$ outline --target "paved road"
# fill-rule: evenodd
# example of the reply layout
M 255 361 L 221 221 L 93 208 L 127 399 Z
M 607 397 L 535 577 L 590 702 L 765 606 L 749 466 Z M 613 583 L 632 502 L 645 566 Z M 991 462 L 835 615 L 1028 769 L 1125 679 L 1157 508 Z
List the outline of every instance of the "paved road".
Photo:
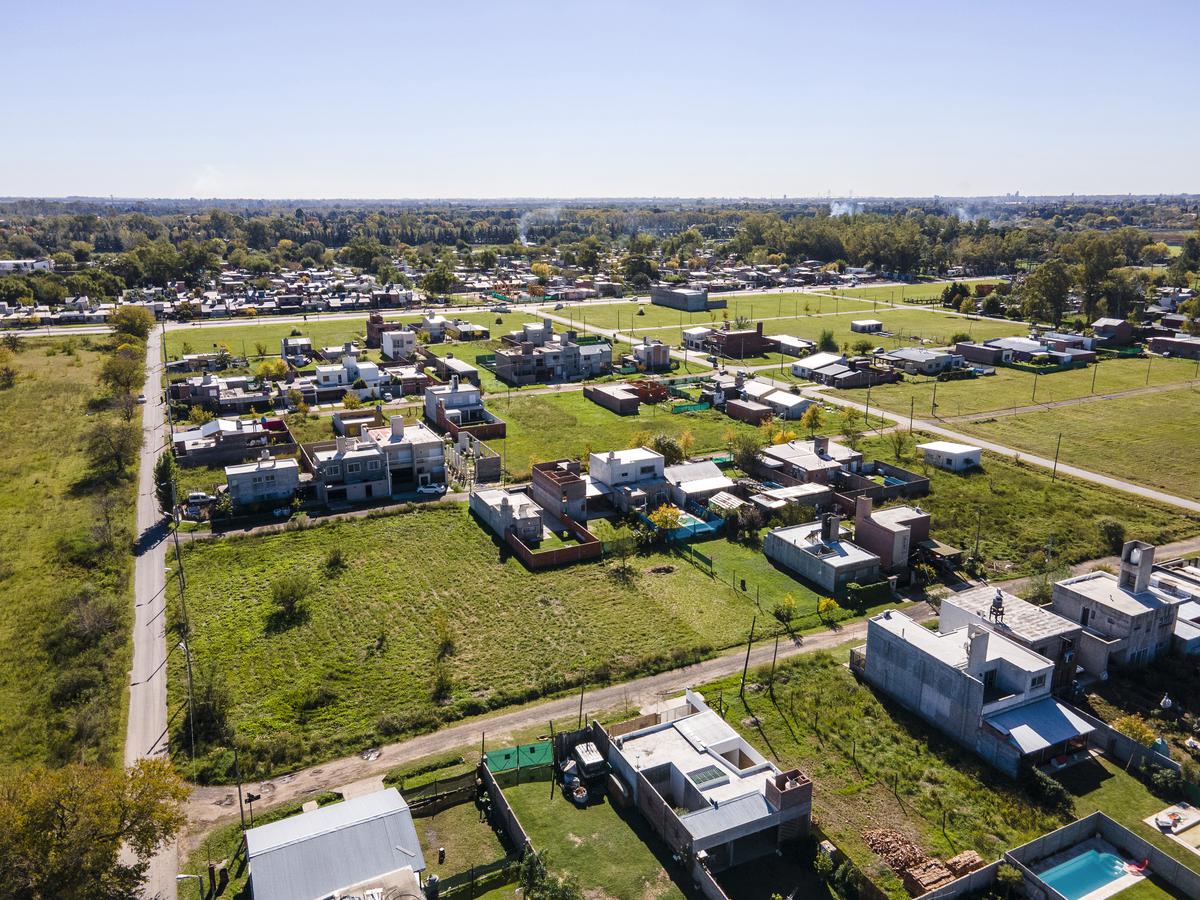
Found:
M 376 758 L 347 757 L 311 767 L 287 776 L 245 786 L 264 798 L 263 808 L 357 782 L 419 758 L 476 745 L 485 731 L 489 746 L 500 746 L 515 733 L 576 714 L 580 704 L 577 694 L 466 721 L 398 743 L 384 746 Z M 688 667 L 601 688 L 585 694 L 585 713 L 627 706 L 634 709 L 677 695 L 685 688 L 740 672 L 746 657 L 744 647 Z M 196 787 L 189 802 L 190 841 L 215 824 L 238 818 L 236 787 Z M 866 621 L 859 621 L 845 627 L 804 636 L 802 643 L 780 644 L 779 659 L 835 647 L 846 642 L 865 639 Z M 749 660 L 752 667 L 771 663 L 773 641 L 754 646 Z M 919 621 L 933 616 L 931 608 L 920 603 L 906 612 Z
M 160 350 L 162 330 L 154 330 L 147 343 L 148 359 L 144 393 L 148 399 L 143 409 L 143 426 L 145 437 L 139 468 L 136 524 L 138 536 L 134 572 L 135 606 L 132 667 L 130 674 L 129 710 L 124 758 L 127 767 L 143 757 L 161 756 L 167 752 L 166 640 L 165 631 L 166 612 L 165 569 L 166 531 L 154 492 L 153 466 L 159 451 L 167 441 L 165 411 L 162 403 Z M 176 895 L 177 854 L 175 847 L 167 847 L 151 861 L 144 896 L 173 900 Z
M 1158 563 L 1200 552 L 1200 535 L 1171 543 L 1158 545 L 1155 550 L 1155 558 Z M 1102 567 L 1110 568 L 1115 571 L 1120 568 L 1120 556 L 1110 556 L 1101 559 L 1086 561 L 1070 567 L 1072 575 L 1086 574 Z M 1031 576 L 1008 580 L 993 579 L 991 583 L 998 585 L 1013 594 L 1020 596 L 1034 580 Z

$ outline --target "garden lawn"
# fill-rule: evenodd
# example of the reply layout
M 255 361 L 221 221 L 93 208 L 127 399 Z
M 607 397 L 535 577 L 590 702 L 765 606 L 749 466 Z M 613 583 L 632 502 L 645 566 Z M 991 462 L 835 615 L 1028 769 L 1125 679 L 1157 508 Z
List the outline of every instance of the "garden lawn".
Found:
M 501 839 L 486 821 L 480 821 L 480 814 L 474 803 L 468 801 L 444 809 L 430 816 L 414 815 L 414 823 L 427 867 L 423 877 L 435 874 L 443 881 L 448 877 L 469 871 L 473 866 L 479 866 L 506 858 L 507 853 Z M 438 848 L 446 849 L 445 864 L 438 864 Z
M 678 900 L 691 895 L 690 878 L 672 861 L 668 852 L 636 809 L 620 810 L 606 801 L 580 809 L 566 799 L 546 781 L 535 781 L 504 789 L 504 793 L 535 848 L 547 853 L 546 864 L 551 871 L 575 877 L 586 897 L 596 900 L 625 900 L 631 898 Z
M 1096 366 L 1042 375 L 1009 368 L 997 368 L 995 375 L 963 380 L 939 382 L 932 378 L 908 379 L 895 384 L 873 387 L 871 393 L 872 404 L 902 414 L 909 413 L 911 400 L 915 400 L 916 416 L 930 416 L 936 383 L 936 414 L 942 418 L 1027 407 L 1053 402 L 1136 389 L 1147 386 L 1147 374 L 1150 386 L 1181 384 L 1197 378 L 1196 362 L 1161 358 L 1143 359 L 1106 359 Z M 863 390 L 843 391 L 844 396 L 859 400 L 866 395 Z M 1068 410 L 1056 409 L 1050 415 L 1063 415 Z M 1085 405 L 1082 410 L 1094 411 L 1096 407 Z
M 1192 387 L 1152 394 L 1107 400 L 978 421 L 957 423 L 956 428 L 998 443 L 1049 458 L 1054 456 L 1059 433 L 1062 437 L 1059 457 L 1063 462 L 1191 498 L 1200 500 L 1200 388 Z
M 695 312 L 687 312 L 653 304 L 646 300 L 570 306 L 556 311 L 551 307 L 543 308 L 546 313 L 586 326 L 607 329 L 618 329 L 624 332 L 667 326 L 683 328 L 699 325 L 717 327 L 727 318 L 732 324 L 739 315 L 753 319 L 804 316 L 811 314 L 855 310 L 859 313 L 871 307 L 864 302 L 798 292 L 744 295 L 710 294 L 711 298 L 725 297 L 728 305 L 724 308 Z
M 755 603 L 678 559 L 656 554 L 631 559 L 634 574 L 627 579 L 602 562 L 578 564 L 569 569 L 531 572 L 507 554 L 462 504 L 440 504 L 409 513 L 326 523 L 303 531 L 189 543 L 184 552 L 197 691 L 218 682 L 228 702 L 228 722 L 247 745 L 240 764 L 259 772 L 360 749 L 382 739 L 591 681 L 666 668 L 745 640 Z M 308 576 L 314 588 L 298 621 L 279 621 L 271 597 L 271 584 L 289 573 Z M 174 705 L 184 701 L 183 662 L 172 655 L 169 682 Z M 324 560 L 333 546 L 342 549 L 346 568 L 327 572 Z M 211 760 L 221 778 L 229 759 Z
M 132 555 L 126 550 L 133 542 L 135 482 L 130 476 L 106 485 L 91 479 L 85 442 L 98 421 L 118 415 L 88 404 L 98 391 L 97 378 L 104 356 L 97 348 L 103 338 L 83 336 L 66 339 L 22 338 L 17 353 L 0 350 L 0 363 L 17 371 L 15 386 L 0 390 L 0 590 L 4 611 L 0 619 L 0 763 L 119 762 L 122 757 L 125 685 L 128 670 Z M 62 626 L 72 619 L 73 599 L 90 594 L 110 602 L 95 645 L 85 650 L 77 633 Z M 110 491 L 117 546 L 111 569 L 101 569 L 92 555 L 99 497 Z
M 1110 517 L 1123 523 L 1128 537 L 1158 545 L 1200 533 L 1200 517 L 1060 475 L 1055 482 L 1047 471 L 986 452 L 982 457 L 982 470 L 967 474 L 949 473 L 914 460 L 911 442 L 908 453 L 897 462 L 887 437 L 865 439 L 861 448 L 867 459 L 876 458 L 926 474 L 932 482 L 929 496 L 912 501 L 932 515 L 931 535 L 972 554 L 978 530 L 980 554 L 998 573 L 1014 576 L 1044 571 L 1048 542 L 1056 564 L 1072 564 L 1110 556 L 1114 549 L 1106 545 L 1099 532 L 1098 519 Z M 914 437 L 915 444 L 932 438 L 918 433 Z
M 727 445 L 727 435 L 757 431 L 754 427 L 732 419 L 714 409 L 672 415 L 667 404 L 644 404 L 637 416 L 619 416 L 585 398 L 580 390 L 561 393 L 494 398 L 488 405 L 490 410 L 507 423 L 507 437 L 486 442 L 504 457 L 505 470 L 515 479 L 529 478 L 531 463 L 565 458 L 586 458 L 588 453 L 627 448 L 646 441 L 660 433 L 677 437 L 687 430 L 694 439 L 693 454 L 721 450 Z M 824 412 L 821 433 L 837 434 L 842 424 L 842 412 Z M 799 423 L 789 423 L 789 427 L 799 432 Z
M 845 648 L 836 655 L 824 652 L 802 655 L 779 665 L 773 699 L 767 688 L 769 668 L 753 670 L 743 699 L 738 699 L 740 674 L 699 687 L 712 706 L 724 705 L 724 718 L 769 759 L 785 770 L 796 766 L 814 780 L 814 814 L 826 835 L 891 898 L 909 898 L 898 876 L 866 846 L 861 833 L 870 828 L 891 828 L 903 833 L 930 854 L 943 859 L 967 849 L 974 849 L 986 860 L 1066 822 L 1036 806 L 1007 779 L 966 750 L 891 703 L 881 703 L 869 687 L 857 682 L 845 667 Z
M 896 284 L 849 288 L 818 288 L 841 296 L 900 303 L 906 300 L 923 300 L 940 299 L 945 288 L 952 284 L 955 280 L 925 282 L 914 284 Z M 1000 280 L 993 277 L 956 279 L 959 283 L 964 284 L 973 289 L 976 284 L 996 284 Z

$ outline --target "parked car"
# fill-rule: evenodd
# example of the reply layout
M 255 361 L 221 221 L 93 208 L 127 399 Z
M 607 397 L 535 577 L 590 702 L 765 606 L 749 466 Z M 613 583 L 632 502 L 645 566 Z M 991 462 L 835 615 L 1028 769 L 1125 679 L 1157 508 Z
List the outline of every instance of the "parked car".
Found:
M 194 504 L 205 504 L 214 502 L 218 499 L 214 496 L 201 491 L 194 491 L 188 493 L 186 501 L 189 505 Z
M 385 402 L 390 402 L 393 400 L 393 396 L 390 392 L 386 392 L 381 396 Z
M 416 492 L 423 495 L 442 495 L 446 490 L 446 486 L 443 484 L 428 484 L 417 487 Z
M 138 394 L 136 400 L 137 404 L 144 404 L 148 401 L 145 394 Z
M 287 507 L 279 507 L 272 510 L 272 515 L 277 518 L 288 518 L 291 514 L 291 510 Z

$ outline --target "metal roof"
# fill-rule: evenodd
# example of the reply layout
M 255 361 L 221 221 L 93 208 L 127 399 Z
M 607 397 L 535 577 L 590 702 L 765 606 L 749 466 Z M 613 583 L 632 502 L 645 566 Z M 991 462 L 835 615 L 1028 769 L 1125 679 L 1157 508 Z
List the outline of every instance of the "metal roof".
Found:
M 1055 745 L 1072 738 L 1089 734 L 1094 729 L 1072 709 L 1049 696 L 1036 702 L 1010 709 L 986 719 L 988 723 L 1003 733 L 1026 755 Z
M 407 803 L 394 787 L 365 796 L 351 799 L 246 831 L 246 840 L 255 900 L 315 900 L 343 887 L 371 879 L 407 866 L 418 872 L 426 867 Z

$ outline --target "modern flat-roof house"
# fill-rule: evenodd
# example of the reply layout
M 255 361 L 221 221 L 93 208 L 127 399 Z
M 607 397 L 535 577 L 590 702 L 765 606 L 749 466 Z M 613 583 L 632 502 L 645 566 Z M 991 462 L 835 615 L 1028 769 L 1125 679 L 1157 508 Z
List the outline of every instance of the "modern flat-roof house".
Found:
M 1012 777 L 1017 775 L 1022 764 L 1038 764 L 1083 748 L 1092 728 L 1077 712 L 1050 695 L 1055 663 L 984 625 L 971 624 L 946 632 L 932 632 L 899 611 L 889 610 L 868 619 L 867 643 L 851 652 L 851 668 L 873 686 Z
M 587 493 L 589 499 L 605 499 L 622 512 L 652 509 L 669 498 L 669 486 L 664 476 L 665 460 L 661 454 L 643 447 L 590 454 Z
M 218 414 L 243 414 L 248 412 L 269 410 L 273 405 L 270 387 L 261 385 L 253 375 L 238 375 L 223 377 L 208 373 L 172 383 L 169 388 L 169 394 L 172 399 L 186 405 L 194 405 Z
M 286 445 L 289 452 L 294 449 L 290 432 L 284 420 L 263 418 L 250 420 L 218 418 L 185 431 L 172 434 L 172 445 L 177 462 L 183 467 L 233 464 L 259 455 L 262 449 Z
M 1056 665 L 1050 688 L 1056 695 L 1070 692 L 1077 678 L 1078 654 L 1082 626 L 1067 620 L 1045 608 L 1018 598 L 1000 589 L 987 585 L 980 585 L 964 591 L 953 593 L 944 598 L 939 611 L 939 631 L 950 632 L 968 625 L 983 625 L 1052 661 Z
M 503 540 L 511 529 L 524 543 L 541 543 L 543 532 L 542 510 L 526 493 L 499 488 L 471 492 L 468 507 L 498 536 Z
M 580 462 L 573 460 L 563 459 L 549 462 L 533 464 L 530 494 L 537 504 L 554 515 L 567 516 L 578 522 L 585 522 L 587 518 L 586 482 L 581 473 Z
M 399 328 L 382 332 L 379 339 L 382 355 L 387 361 L 410 360 L 416 352 L 417 344 L 417 333 L 404 326 Z
M 612 347 L 608 342 L 578 344 L 574 330 L 564 334 L 544 333 L 551 327 L 548 321 L 544 326 L 525 325 L 525 338 L 509 342 L 509 336 L 505 337 L 506 342 L 513 345 L 496 350 L 494 363 L 496 376 L 507 384 L 520 385 L 544 382 L 593 378 L 612 373 Z
M 317 500 L 324 504 L 343 503 L 391 497 L 392 491 L 391 476 L 387 458 L 381 448 L 368 438 L 339 436 L 333 441 L 324 441 L 302 445 L 302 458 L 304 470 L 312 474 L 313 487 Z
M 709 338 L 713 331 L 713 329 L 706 326 L 693 326 L 683 330 L 682 335 L 682 343 L 685 348 L 696 351 L 704 351 L 707 345 Z
M 634 344 L 631 355 L 638 369 L 645 372 L 656 372 L 669 370 L 671 366 L 670 346 L 658 340 L 652 340 L 647 336 L 643 336 L 643 340 L 639 343 Z
M 247 830 L 245 837 L 254 900 L 320 900 L 351 895 L 348 889 L 375 885 L 383 896 L 393 887 L 405 892 L 396 896 L 420 896 L 417 874 L 425 870 L 425 863 L 409 807 L 395 787 L 339 802 Z
M 863 320 L 853 320 L 850 324 L 850 331 L 858 333 L 877 333 L 883 331 L 883 322 L 875 319 L 865 319 Z
M 855 518 L 854 543 L 879 558 L 881 568 L 886 572 L 907 572 L 911 558 L 921 544 L 929 539 L 931 515 L 919 508 L 902 505 L 873 511 L 871 497 L 859 496 L 855 499 Z
M 1102 676 L 1112 666 L 1136 667 L 1144 665 L 1169 652 L 1182 598 L 1151 585 L 1155 551 L 1154 546 L 1138 541 L 1128 541 L 1122 549 L 1119 574 L 1097 571 L 1056 582 L 1052 594 L 1053 612 L 1082 626 L 1079 654 L 1080 663 L 1090 675 Z
M 386 458 L 394 492 L 432 484 L 442 484 L 446 483 L 445 450 L 443 439 L 421 422 L 406 424 L 402 414 L 395 414 L 387 425 L 366 428 L 366 437 L 381 450 Z
M 1148 348 L 1153 353 L 1180 358 L 1195 359 L 1200 359 L 1200 336 L 1189 335 L 1180 333 L 1173 336 L 1153 336 L 1148 341 Z
M 767 533 L 763 545 L 763 552 L 769 559 L 831 593 L 841 592 L 851 583 L 867 584 L 879 581 L 881 577 L 881 563 L 879 557 L 851 542 L 843 532 L 838 514 L 828 514 L 818 521 L 775 529 Z
M 1124 346 L 1130 344 L 1133 339 L 1133 325 L 1126 320 L 1113 318 L 1099 318 L 1090 325 L 1096 338 L 1103 344 L 1107 346 Z
M 224 470 L 232 502 L 235 509 L 244 509 L 267 503 L 290 501 L 299 488 L 299 463 L 294 459 L 274 459 L 267 450 L 263 450 L 259 459 L 249 463 L 226 466 Z
M 953 472 L 959 472 L 980 467 L 982 449 L 974 446 L 946 441 L 934 441 L 917 445 L 916 449 L 922 452 L 925 462 L 936 467 Z
M 651 716 L 631 721 L 636 730 L 623 731 L 623 725 L 614 726 L 607 752 L 608 763 L 630 788 L 634 802 L 673 851 L 700 862 L 714 872 L 777 852 L 782 843 L 806 836 L 810 832 L 813 782 L 796 768 L 785 773 L 761 755 L 705 703 L 703 696 L 690 690 L 681 698 Z
M 314 356 L 313 345 L 311 339 L 301 336 L 289 336 L 281 339 L 281 347 L 280 354 L 285 362 L 295 362 L 303 365 Z
M 504 422 L 485 409 L 480 388 L 476 385 L 461 381 L 453 375 L 447 384 L 430 386 L 425 389 L 423 409 L 426 420 L 456 437 L 463 430 L 480 440 L 505 437 L 507 428 Z
M 712 352 L 718 355 L 735 359 L 741 359 L 763 355 L 767 351 L 768 342 L 763 333 L 763 324 L 760 320 L 754 328 L 740 329 L 721 328 L 713 331 L 708 338 L 708 344 Z
M 704 311 L 709 309 L 722 307 L 726 305 L 723 298 L 710 301 L 708 289 L 704 287 L 657 285 L 651 285 L 651 303 L 673 309 L 691 312 Z
M 468 382 L 477 386 L 481 384 L 478 368 L 474 365 L 461 358 L 457 357 L 451 352 L 442 356 L 434 356 L 429 361 L 437 377 L 443 381 L 448 381 L 457 375 L 460 382 Z
M 583 392 L 584 397 L 618 415 L 637 415 L 640 409 L 641 399 L 638 393 L 621 383 L 589 385 L 584 387 Z

